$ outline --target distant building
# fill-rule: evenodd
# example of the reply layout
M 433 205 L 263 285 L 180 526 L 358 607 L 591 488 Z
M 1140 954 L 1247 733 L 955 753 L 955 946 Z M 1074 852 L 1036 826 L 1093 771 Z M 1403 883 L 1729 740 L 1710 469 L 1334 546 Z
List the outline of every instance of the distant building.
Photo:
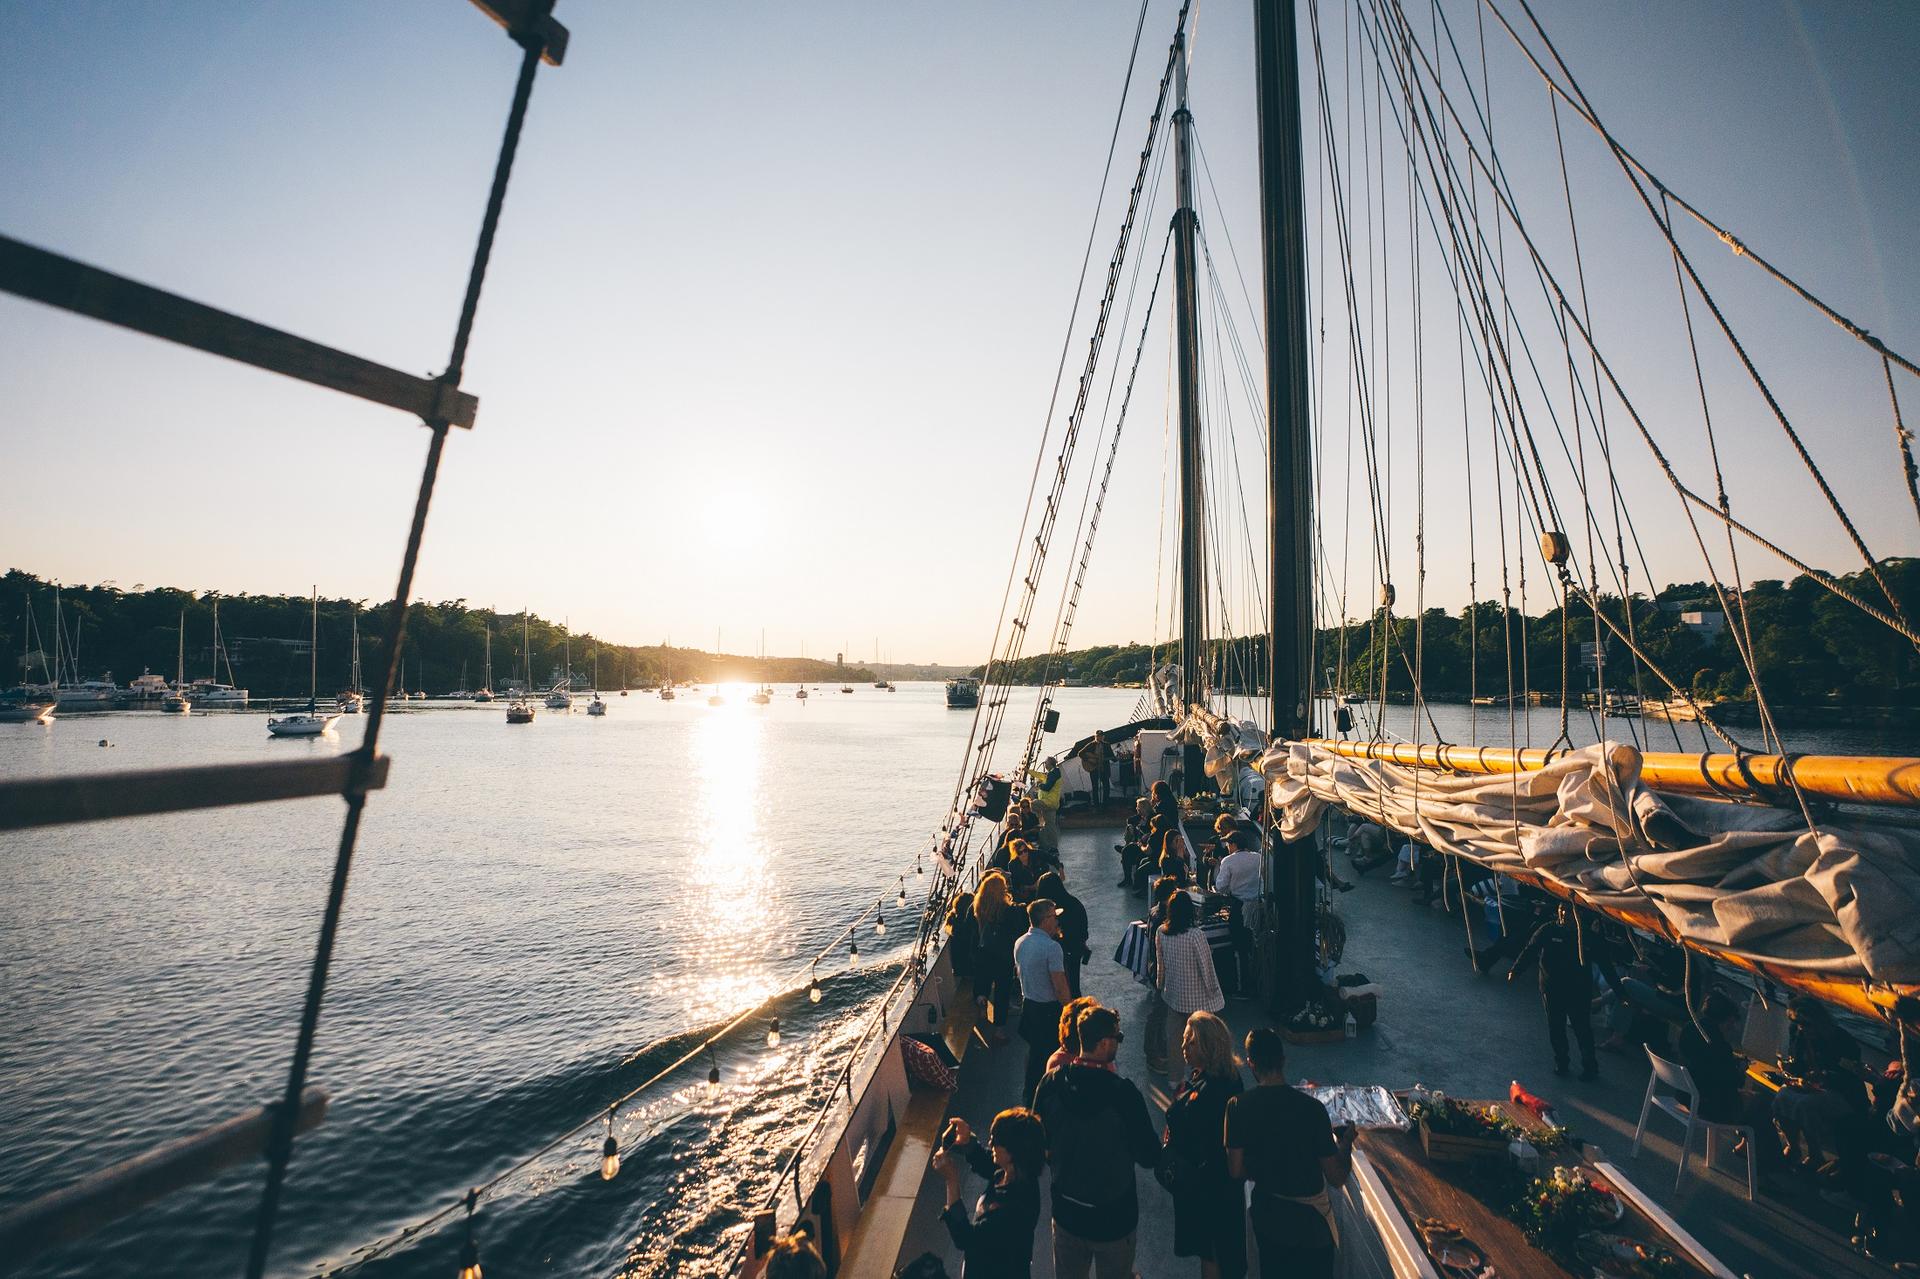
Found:
M 1716 610 L 1696 610 L 1682 611 L 1678 617 L 1683 626 L 1707 643 L 1714 643 L 1726 627 L 1726 619 L 1724 613 Z

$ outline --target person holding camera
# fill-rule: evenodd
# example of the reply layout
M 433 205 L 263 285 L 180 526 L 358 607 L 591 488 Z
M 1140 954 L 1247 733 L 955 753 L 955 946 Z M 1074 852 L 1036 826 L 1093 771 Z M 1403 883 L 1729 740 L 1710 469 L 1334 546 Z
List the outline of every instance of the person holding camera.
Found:
M 946 1207 L 940 1218 L 964 1257 L 962 1279 L 1028 1279 L 1041 1207 L 1038 1179 L 1046 1160 L 1046 1134 L 1040 1120 L 1026 1108 L 1010 1108 L 996 1115 L 989 1129 L 987 1149 L 983 1150 L 965 1119 L 950 1119 L 932 1158 L 932 1166 L 946 1182 Z M 963 1164 L 989 1180 L 973 1217 L 969 1218 L 962 1200 Z

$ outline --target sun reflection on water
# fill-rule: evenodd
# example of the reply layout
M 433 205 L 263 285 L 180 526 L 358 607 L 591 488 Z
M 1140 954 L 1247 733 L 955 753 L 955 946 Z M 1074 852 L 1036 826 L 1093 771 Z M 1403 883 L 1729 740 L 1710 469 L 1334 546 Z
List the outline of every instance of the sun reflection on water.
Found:
M 695 969 L 668 980 L 667 999 L 677 999 L 697 1021 L 729 1014 L 773 993 L 775 976 L 769 969 L 769 939 L 778 936 L 778 924 L 769 914 L 768 883 L 771 873 L 771 849 L 761 819 L 766 722 L 744 698 L 729 695 L 728 702 L 695 720 L 689 747 L 695 791 L 684 843 L 689 855 L 681 885 L 688 907 L 708 923 Z

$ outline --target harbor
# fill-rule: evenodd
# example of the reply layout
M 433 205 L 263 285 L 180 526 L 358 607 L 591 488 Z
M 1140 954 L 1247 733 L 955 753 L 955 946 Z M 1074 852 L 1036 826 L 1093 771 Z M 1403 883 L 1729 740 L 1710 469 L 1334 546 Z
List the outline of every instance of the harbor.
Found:
M 88 486 L 17 485 L 0 602 L 0 936 L 0 1270 L 38 1279 L 138 1271 L 310 1278 L 604 1274 L 630 1279 L 1756 1279 L 1920 1268 L 1920 470 L 1908 424 L 1920 393 L 1920 268 L 1884 232 L 1920 216 L 1920 168 L 1889 122 L 1916 114 L 1910 13 L 1621 15 L 1541 0 L 1145 0 L 1118 12 L 637 9 L 548 0 L 448 0 L 407 13 L 288 11 L 200 29 L 50 9 L 4 24 L 22 74 L 0 85 L 0 355 L 12 462 L 30 477 L 165 439 L 192 491 L 108 467 Z M 290 520 L 296 475 L 354 479 Z

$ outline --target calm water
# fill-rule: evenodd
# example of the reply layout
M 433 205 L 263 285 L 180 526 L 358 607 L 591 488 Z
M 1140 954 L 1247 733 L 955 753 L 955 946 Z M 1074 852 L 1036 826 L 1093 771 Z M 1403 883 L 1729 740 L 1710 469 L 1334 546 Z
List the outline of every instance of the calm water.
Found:
M 970 713 L 946 710 L 938 685 L 901 685 L 898 693 L 821 691 L 803 704 L 784 689 L 771 706 L 707 707 L 703 691 L 666 704 L 651 696 L 614 697 L 608 718 L 542 713 L 531 727 L 505 726 L 501 708 L 429 708 L 388 719 L 391 786 L 368 806 L 312 1077 L 334 1097 L 327 1123 L 299 1143 L 275 1252 L 277 1274 L 311 1274 L 429 1213 L 597 1111 L 739 1008 L 781 991 L 782 1046 L 769 1052 L 756 1022 L 723 1046 L 724 1088 L 709 1097 L 702 1062 L 622 1113 L 622 1175 L 600 1182 L 596 1130 L 515 1178 L 480 1211 L 489 1273 L 700 1274 L 717 1270 L 722 1236 L 759 1205 L 786 1144 L 848 1048 L 861 1011 L 889 974 L 839 961 L 817 1007 L 793 986 L 795 967 L 876 896 L 892 901 L 903 872 L 916 908 L 921 884 L 911 870 L 951 796 Z M 323 800 L 87 826 L 0 839 L 0 1209 L 279 1092 L 341 818 L 338 800 Z M 262 716 L 141 714 L 65 718 L 51 727 L 0 725 L 0 776 L 282 757 L 351 748 L 365 721 L 344 720 L 338 741 L 268 741 Z M 81 1245 L 45 1255 L 27 1275 L 236 1273 L 242 1261 L 259 1179 L 252 1167 L 152 1207 Z M 1119 690 L 1063 690 L 1059 743 L 1131 716 L 1138 694 Z M 457 1229 L 408 1244 L 363 1273 L 445 1278 L 458 1245 Z M 1557 733 L 1557 711 L 1522 713 L 1520 736 L 1546 746 Z M 1474 711 L 1434 708 L 1448 738 L 1467 741 Z M 1478 710 L 1481 741 L 1505 741 L 1506 710 Z M 1799 738 L 1800 749 L 1887 748 L 1830 735 Z M 1411 708 L 1393 707 L 1389 727 L 1411 736 Z M 867 958 L 908 931 L 861 939 Z M 1014 705 L 1008 736 L 1024 737 L 1025 709 Z M 1592 740 L 1590 720 L 1574 716 L 1575 741 Z

